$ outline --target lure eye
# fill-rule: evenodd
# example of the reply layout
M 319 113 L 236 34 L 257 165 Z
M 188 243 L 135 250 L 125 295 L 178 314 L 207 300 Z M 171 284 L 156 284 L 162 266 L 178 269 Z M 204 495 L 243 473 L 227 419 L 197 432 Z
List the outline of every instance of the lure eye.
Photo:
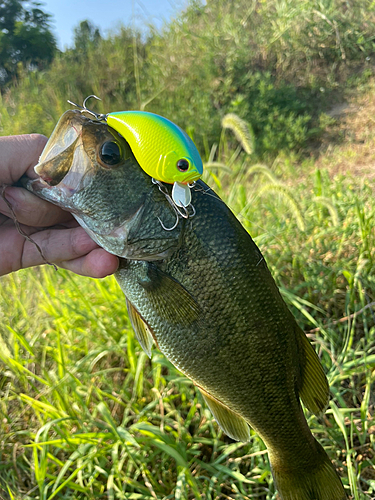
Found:
M 177 167 L 179 171 L 184 172 L 188 170 L 190 165 L 189 166 L 189 162 L 185 159 L 180 159 L 177 163 Z
M 122 158 L 120 149 L 117 143 L 112 141 L 106 141 L 101 147 L 99 154 L 100 158 L 105 164 L 110 165 L 114 165 L 119 164 Z

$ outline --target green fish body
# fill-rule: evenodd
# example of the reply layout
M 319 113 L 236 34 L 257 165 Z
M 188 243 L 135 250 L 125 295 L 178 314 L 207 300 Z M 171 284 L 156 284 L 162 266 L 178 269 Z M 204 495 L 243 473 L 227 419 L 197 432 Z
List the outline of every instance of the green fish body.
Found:
M 234 439 L 245 441 L 249 440 L 249 426 L 256 430 L 266 444 L 276 485 L 283 500 L 344 500 L 346 496 L 340 480 L 324 450 L 311 434 L 302 410 L 300 398 L 311 411 L 317 414 L 323 411 L 328 403 L 328 385 L 317 355 L 286 306 L 258 248 L 225 204 L 200 180 L 192 191 L 196 217 L 181 222 L 172 232 L 164 231 L 157 218 L 167 222 L 174 219 L 171 207 L 161 192 L 149 183 L 149 176 L 141 169 L 125 141 L 119 144 L 122 154 L 117 165 L 105 167 L 99 153 L 108 142 L 119 140 L 110 128 L 87 119 L 78 112 L 70 111 L 64 115 L 49 142 L 36 170 L 44 181 L 32 181 L 28 188 L 38 195 L 72 212 L 85 229 L 107 250 L 123 257 L 116 277 L 126 297 L 129 314 L 137 336 L 144 350 L 150 355 L 154 343 L 174 365 L 200 389 L 211 411 L 223 430 Z M 71 135 L 67 142 L 60 137 Z

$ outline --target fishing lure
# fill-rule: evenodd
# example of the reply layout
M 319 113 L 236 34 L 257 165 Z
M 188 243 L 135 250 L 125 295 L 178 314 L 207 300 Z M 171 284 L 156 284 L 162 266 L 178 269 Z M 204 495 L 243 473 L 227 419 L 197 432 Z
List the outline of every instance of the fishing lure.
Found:
M 68 102 L 94 115 L 98 120 L 106 121 L 108 125 L 120 133 L 129 144 L 138 163 L 145 172 L 157 181 L 173 184 L 172 193 L 172 201 L 179 207 L 185 208 L 191 204 L 191 194 L 190 190 L 196 180 L 200 178 L 203 172 L 203 164 L 196 146 L 187 134 L 179 127 L 168 119 L 153 113 L 140 111 L 127 111 L 113 112 L 106 114 L 98 114 L 86 108 L 86 101 L 91 97 L 98 98 L 93 95 L 86 98 L 82 107 L 68 100 Z

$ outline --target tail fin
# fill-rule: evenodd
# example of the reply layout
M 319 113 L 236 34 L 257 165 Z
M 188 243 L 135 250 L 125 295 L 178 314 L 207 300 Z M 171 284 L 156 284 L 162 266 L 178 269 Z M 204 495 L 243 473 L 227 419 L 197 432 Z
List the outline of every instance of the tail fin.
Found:
M 320 460 L 316 467 L 308 468 L 302 467 L 297 469 L 289 470 L 280 464 L 278 468 L 272 466 L 272 456 L 271 458 L 271 465 L 275 483 L 282 500 L 346 500 L 347 496 L 340 479 L 324 449 L 316 442 Z

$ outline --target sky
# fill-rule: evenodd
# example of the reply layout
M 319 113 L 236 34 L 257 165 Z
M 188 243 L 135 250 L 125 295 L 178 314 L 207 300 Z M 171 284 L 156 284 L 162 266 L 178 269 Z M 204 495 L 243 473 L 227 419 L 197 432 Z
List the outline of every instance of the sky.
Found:
M 82 20 L 88 19 L 97 27 L 99 27 L 102 35 L 106 35 L 107 32 L 116 29 L 120 24 L 131 25 L 135 24 L 136 27 L 148 26 L 146 24 L 153 24 L 160 29 L 164 21 L 168 21 L 187 6 L 188 0 L 67 0 L 41 0 L 42 10 L 52 15 L 51 24 L 52 29 L 57 39 L 58 45 L 61 50 L 73 45 L 73 28 L 77 26 Z

